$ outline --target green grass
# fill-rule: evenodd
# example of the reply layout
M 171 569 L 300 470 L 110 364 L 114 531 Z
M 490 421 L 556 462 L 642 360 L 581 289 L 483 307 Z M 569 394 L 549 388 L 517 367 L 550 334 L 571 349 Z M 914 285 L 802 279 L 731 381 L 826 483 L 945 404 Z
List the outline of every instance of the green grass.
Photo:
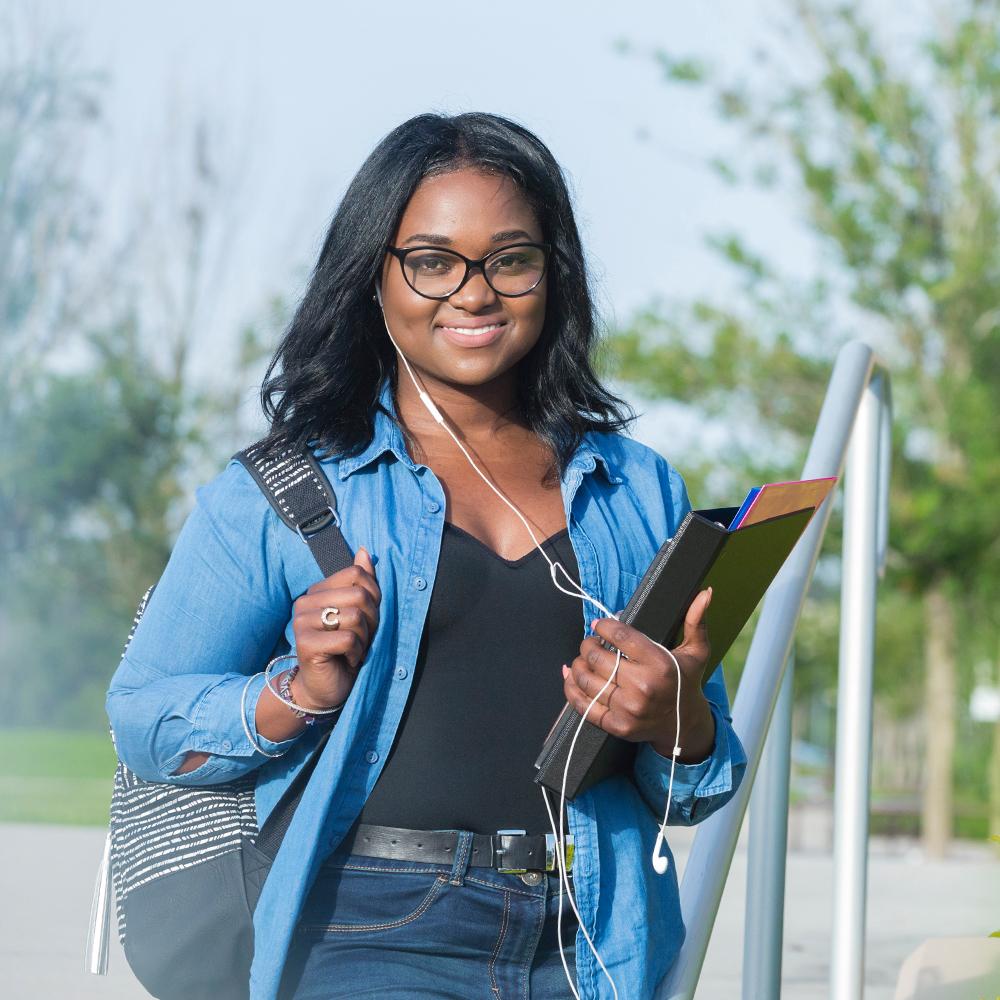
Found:
M 108 735 L 104 733 L 33 729 L 2 729 L 0 733 L 0 821 L 50 823 L 81 825 L 106 825 L 115 764 L 115 755 Z

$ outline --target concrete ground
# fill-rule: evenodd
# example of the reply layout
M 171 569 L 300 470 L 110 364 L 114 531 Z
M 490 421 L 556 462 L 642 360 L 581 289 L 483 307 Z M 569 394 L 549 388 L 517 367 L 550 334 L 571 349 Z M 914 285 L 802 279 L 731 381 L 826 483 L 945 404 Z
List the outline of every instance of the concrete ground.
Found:
M 104 831 L 97 829 L 30 825 L 0 824 L 0 851 L 6 860 L 0 875 L 0 978 L 0 995 L 7 1000 L 134 1000 L 148 996 L 131 975 L 115 937 L 108 978 L 92 976 L 83 971 L 85 938 L 96 868 L 103 846 Z M 926 862 L 912 845 L 873 843 L 870 857 L 866 983 L 865 1000 L 892 1000 L 898 970 L 905 957 L 927 936 L 986 935 L 1000 926 L 1000 862 L 987 848 L 963 847 L 946 861 Z M 784 1000 L 819 1000 L 827 996 L 833 872 L 828 853 L 797 851 L 788 860 L 783 993 Z M 740 997 L 746 853 L 742 844 L 735 856 L 697 996 L 709 1000 Z M 671 841 L 682 863 L 693 831 L 675 829 Z

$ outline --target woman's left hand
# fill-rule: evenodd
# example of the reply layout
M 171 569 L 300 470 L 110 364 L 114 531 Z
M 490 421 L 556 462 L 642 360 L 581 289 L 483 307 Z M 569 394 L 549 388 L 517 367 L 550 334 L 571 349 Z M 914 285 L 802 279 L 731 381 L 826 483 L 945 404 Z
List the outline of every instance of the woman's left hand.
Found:
M 710 588 L 697 594 L 685 617 L 682 642 L 672 651 L 681 670 L 680 733 L 676 739 L 677 670 L 670 656 L 637 629 L 613 619 L 598 619 L 592 624 L 596 634 L 584 639 L 571 666 L 563 668 L 565 698 L 581 716 L 614 671 L 616 653 L 601 646 L 600 638 L 623 653 L 616 677 L 591 709 L 587 720 L 614 736 L 635 742 L 648 742 L 663 756 L 670 757 L 676 742 L 683 748 L 677 759 L 683 763 L 700 761 L 708 757 L 714 743 L 714 719 L 701 689 L 711 652 L 704 616 L 712 597 Z

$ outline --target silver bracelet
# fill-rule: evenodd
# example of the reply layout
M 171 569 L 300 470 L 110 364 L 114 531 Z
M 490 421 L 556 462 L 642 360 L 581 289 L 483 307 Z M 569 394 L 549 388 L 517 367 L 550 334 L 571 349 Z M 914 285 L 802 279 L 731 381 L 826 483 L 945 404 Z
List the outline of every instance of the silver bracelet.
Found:
M 282 753 L 271 753 L 262 749 L 252 733 L 246 718 L 246 698 L 249 687 L 254 678 L 260 675 L 260 673 L 250 676 L 244 686 L 241 697 L 240 716 L 246 738 L 253 748 L 262 755 L 269 758 L 276 758 L 282 756 Z
M 293 709 L 296 713 L 300 713 L 304 716 L 320 716 L 333 714 L 342 710 L 346 702 L 329 709 L 309 709 L 298 705 L 292 699 L 281 694 L 271 683 L 273 665 L 283 659 L 295 659 L 297 664 L 297 654 L 285 654 L 274 658 L 267 665 L 264 671 L 265 684 L 274 696 L 285 705 Z

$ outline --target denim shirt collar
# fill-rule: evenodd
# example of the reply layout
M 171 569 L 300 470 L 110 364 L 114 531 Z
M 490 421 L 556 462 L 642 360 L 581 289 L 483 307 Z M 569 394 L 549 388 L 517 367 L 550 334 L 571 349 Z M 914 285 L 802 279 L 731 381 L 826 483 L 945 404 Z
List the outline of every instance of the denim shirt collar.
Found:
M 387 379 L 383 384 L 379 397 L 379 404 L 375 411 L 373 436 L 366 448 L 356 455 L 340 459 L 338 466 L 338 476 L 342 482 L 351 474 L 371 464 L 388 451 L 414 472 L 418 467 L 408 453 L 402 431 L 396 419 L 396 410 L 390 383 Z
M 396 419 L 396 409 L 390 382 L 386 379 L 380 392 L 379 405 L 375 412 L 373 437 L 368 446 L 356 455 L 339 460 L 337 472 L 341 482 L 351 474 L 371 464 L 388 452 L 414 472 L 419 468 L 408 453 L 402 431 Z M 563 482 L 567 481 L 572 471 L 579 471 L 581 475 L 591 473 L 599 466 L 610 484 L 619 484 L 623 481 L 610 459 L 599 449 L 600 435 L 588 431 L 577 447 L 563 474 Z

